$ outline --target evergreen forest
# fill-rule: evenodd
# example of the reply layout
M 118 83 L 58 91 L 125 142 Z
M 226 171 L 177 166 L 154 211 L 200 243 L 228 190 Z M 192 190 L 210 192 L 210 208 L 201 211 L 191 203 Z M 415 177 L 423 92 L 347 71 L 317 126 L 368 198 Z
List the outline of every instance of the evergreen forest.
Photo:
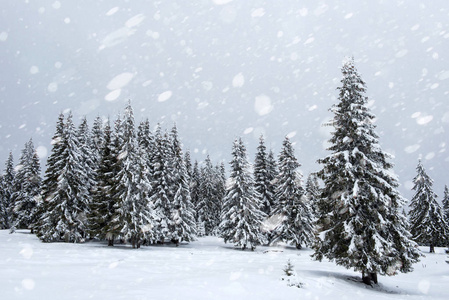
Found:
M 12 154 L 7 158 L 0 180 L 0 228 L 9 230 L 28 229 L 44 242 L 82 243 L 92 239 L 103 241 L 109 246 L 126 243 L 135 248 L 157 244 L 171 243 L 181 246 L 203 236 L 214 235 L 242 250 L 253 250 L 259 245 L 289 244 L 297 248 L 308 247 L 314 250 L 313 258 L 319 261 L 326 259 L 361 273 L 365 284 L 377 283 L 377 275 L 393 275 L 412 271 L 421 254 L 416 245 L 428 246 L 432 253 L 435 247 L 447 247 L 449 240 L 449 189 L 445 187 L 441 205 L 421 161 L 417 162 L 416 175 L 413 180 L 415 194 L 409 202 L 398 193 L 398 180 L 393 171 L 392 157 L 382 149 L 374 122 L 375 117 L 367 104 L 366 85 L 350 58 L 341 68 L 342 78 L 337 88 L 338 100 L 330 109 L 334 117 L 325 125 L 333 128 L 327 155 L 318 161 L 319 171 L 303 177 L 293 144 L 287 136 L 282 142 L 282 148 L 278 154 L 267 148 L 265 137 L 261 135 L 254 159 L 248 156 L 245 142 L 238 136 L 229 148 L 232 158 L 229 163 L 214 163 L 208 155 L 201 161 L 192 161 L 190 152 L 183 147 L 176 125 L 168 129 L 144 119 L 139 124 L 135 119 L 130 101 L 122 113 L 113 119 L 95 118 L 91 127 L 85 118 L 76 123 L 70 112 L 57 117 L 50 153 L 43 174 L 32 138 L 26 143 L 16 164 Z

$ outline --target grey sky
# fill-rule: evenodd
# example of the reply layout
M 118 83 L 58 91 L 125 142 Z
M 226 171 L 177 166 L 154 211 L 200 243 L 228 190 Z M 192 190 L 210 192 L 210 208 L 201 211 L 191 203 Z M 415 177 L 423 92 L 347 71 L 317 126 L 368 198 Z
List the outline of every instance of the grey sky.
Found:
M 372 111 L 378 117 L 377 128 L 383 149 L 395 155 L 395 172 L 399 175 L 403 196 L 411 197 L 411 183 L 419 157 L 435 182 L 435 192 L 441 196 L 444 184 L 448 184 L 449 154 L 448 150 L 449 106 L 449 6 L 447 1 L 255 1 L 251 0 L 157 1 L 43 1 L 3 0 L 0 5 L 0 162 L 4 162 L 11 149 L 17 160 L 24 143 L 32 136 L 42 156 L 51 149 L 50 141 L 59 111 L 72 110 L 76 119 L 86 115 L 91 124 L 96 115 L 115 117 L 124 107 L 127 100 L 131 98 L 137 122 L 148 117 L 153 126 L 160 122 L 168 129 L 176 122 L 185 147 L 191 150 L 193 157 L 202 160 L 208 152 L 214 161 L 229 160 L 233 138 L 242 135 L 253 160 L 260 132 L 265 134 L 267 142 L 277 153 L 285 135 L 292 137 L 303 174 L 318 170 L 317 159 L 326 155 L 325 145 L 328 135 L 327 129 L 320 125 L 330 117 L 328 109 L 335 102 L 341 74 L 339 69 L 345 56 L 354 56 L 358 68 L 367 84 Z

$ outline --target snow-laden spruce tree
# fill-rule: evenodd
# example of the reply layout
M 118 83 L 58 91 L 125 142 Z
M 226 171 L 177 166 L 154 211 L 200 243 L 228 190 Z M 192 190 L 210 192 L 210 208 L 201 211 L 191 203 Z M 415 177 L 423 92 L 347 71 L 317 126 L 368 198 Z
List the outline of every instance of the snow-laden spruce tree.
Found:
M 15 185 L 16 189 L 12 196 L 12 203 L 13 223 L 11 228 L 11 232 L 21 228 L 30 228 L 32 233 L 34 233 L 32 225 L 37 221 L 37 206 L 41 191 L 40 163 L 39 158 L 35 150 L 32 138 L 25 145 L 20 157 L 19 162 L 16 168 Z
M 274 202 L 274 192 L 273 185 L 272 181 L 273 179 L 269 171 L 269 166 L 268 155 L 266 151 L 265 141 L 263 136 L 260 136 L 255 159 L 254 164 L 254 172 L 255 188 L 258 194 L 261 196 L 262 210 L 269 217 L 273 208 Z
M 58 187 L 58 178 L 60 174 L 60 170 L 62 167 L 62 154 L 65 148 L 63 143 L 64 131 L 64 114 L 60 112 L 56 125 L 56 129 L 51 141 L 52 148 L 49 157 L 47 158 L 45 174 L 42 184 L 42 201 L 38 208 L 39 219 L 37 221 L 35 225 L 36 229 L 36 235 L 43 240 L 44 234 L 48 234 L 50 229 L 56 225 L 53 224 L 57 221 L 50 217 L 49 211 L 51 199 Z M 47 236 L 45 240 L 50 240 Z M 61 238 L 56 236 L 53 238 Z
M 217 176 L 217 172 L 212 163 L 209 155 L 208 154 L 200 171 L 199 190 L 199 196 L 196 208 L 198 220 L 199 224 L 204 222 L 205 235 L 214 235 L 220 223 L 220 217 L 222 201 L 222 196 L 218 193 L 217 186 L 219 183 L 219 176 Z
M 92 141 L 91 133 L 89 129 L 88 122 L 86 117 L 84 117 L 81 122 L 76 132 L 78 143 L 80 164 L 84 170 L 79 173 L 80 178 L 78 179 L 84 184 L 84 194 L 79 194 L 78 197 L 82 202 L 87 203 L 87 208 L 86 213 L 90 212 L 89 211 L 89 203 L 92 197 L 92 189 L 94 188 L 96 175 L 95 172 L 97 168 L 98 164 L 98 155 L 97 150 L 91 148 L 92 144 L 91 139 Z
M 417 174 L 413 180 L 414 184 L 413 189 L 415 193 L 410 202 L 410 209 L 409 213 L 410 225 L 410 231 L 414 240 L 419 244 L 422 245 L 430 246 L 430 252 L 433 254 L 435 246 L 448 246 L 449 232 L 448 225 L 444 219 L 444 215 L 440 206 L 437 200 L 437 196 L 432 190 L 433 181 L 426 172 L 420 160 L 417 167 Z
M 301 185 L 301 174 L 296 170 L 300 166 L 294 154 L 294 150 L 290 140 L 286 137 L 283 142 L 283 146 L 279 156 L 279 172 L 277 180 L 277 187 L 275 195 L 276 202 L 272 214 L 281 220 L 272 233 L 272 238 L 271 243 L 274 244 L 281 241 L 295 245 L 297 249 L 302 249 L 302 244 L 311 245 L 315 236 L 313 220 L 313 215 L 304 196 L 304 190 Z
M 117 173 L 113 179 L 113 185 L 112 194 L 114 198 L 114 210 L 108 226 L 119 238 L 129 241 L 134 248 L 140 248 L 140 245 L 148 239 L 153 239 L 154 219 L 154 214 L 153 207 L 149 200 L 149 194 L 151 190 L 150 183 L 146 174 L 147 172 L 146 163 L 142 158 L 142 153 L 138 148 L 133 111 L 130 102 L 126 106 L 123 120 L 117 134 L 120 135 L 120 145 L 118 145 L 118 153 L 117 158 L 118 168 Z
M 0 186 L 0 229 L 8 229 L 11 227 L 12 219 L 11 207 L 12 205 L 12 196 L 15 190 L 14 185 L 15 178 L 15 174 L 13 156 L 12 152 L 10 152 L 8 158 L 5 163 L 5 167 L 3 176 L 1 177 Z
M 4 189 L 3 184 L 4 186 L 3 179 L 3 175 L 4 174 L 0 173 L 0 229 L 7 229 L 7 227 L 9 227 L 9 218 L 5 218 L 7 212 L 6 208 L 9 206 L 6 203 L 4 196 Z M 4 221 L 7 220 L 7 222 Z
M 229 242 L 244 250 L 247 248 L 254 250 L 256 246 L 264 242 L 264 237 L 261 231 L 262 220 L 267 216 L 261 211 L 262 203 L 260 203 L 260 197 L 254 187 L 254 181 L 246 153 L 246 149 L 241 138 L 235 141 L 233 147 L 231 164 L 231 172 L 229 180 L 229 184 L 226 195 L 224 199 L 219 228 L 220 236 L 224 239 L 225 243 Z
M 171 224 L 169 228 L 171 241 L 175 243 L 178 246 L 180 242 L 185 241 L 190 242 L 196 239 L 196 225 L 194 215 L 194 208 L 191 200 L 188 174 L 184 159 L 180 142 L 179 141 L 176 125 L 172 128 L 171 135 L 171 146 L 172 156 L 171 167 L 173 171 L 173 180 L 172 184 L 174 190 L 173 201 L 171 205 Z
M 221 212 L 225 195 L 226 195 L 226 187 L 227 177 L 225 168 L 225 164 L 226 163 L 222 162 L 220 164 L 216 164 L 215 167 L 215 178 L 216 194 L 217 204 L 218 216 L 219 220 L 218 221 L 218 225 L 221 221 Z
M 113 229 L 109 227 L 112 216 L 115 210 L 114 206 L 116 198 L 113 197 L 114 178 L 118 172 L 118 167 L 117 158 L 118 154 L 114 147 L 112 132 L 109 119 L 104 128 L 103 139 L 99 153 L 99 162 L 95 171 L 95 184 L 92 190 L 92 198 L 89 204 L 88 224 L 90 236 L 102 240 L 108 240 L 108 246 L 113 246 L 115 237 L 120 232 L 112 230 Z
M 190 186 L 192 175 L 193 177 L 193 167 L 191 158 L 191 154 L 189 150 L 187 149 L 184 155 L 184 163 L 186 167 L 187 174 L 189 179 L 189 186 Z
M 57 129 L 52 141 L 53 146 L 52 151 L 47 161 L 47 169 L 45 173 L 45 178 L 43 182 L 43 199 L 41 215 L 37 225 L 38 230 L 37 234 L 39 238 L 45 242 L 57 242 L 61 241 L 70 242 L 82 242 L 85 240 L 87 231 L 87 219 L 88 205 L 86 195 L 88 194 L 86 182 L 82 181 L 87 177 L 83 158 L 81 154 L 80 145 L 75 127 L 70 112 L 64 125 L 64 115 L 60 115 L 57 125 Z
M 392 164 L 388 160 L 392 157 L 381 149 L 375 129 L 374 116 L 367 106 L 366 87 L 352 60 L 347 60 L 341 69 L 343 76 L 339 90 L 338 103 L 330 109 L 335 115 L 328 125 L 334 126 L 329 149 L 332 153 L 318 162 L 324 166 L 317 174 L 324 183 L 319 202 L 319 217 L 318 224 L 321 231 L 314 246 L 314 257 L 319 260 L 326 258 L 348 268 L 361 272 L 365 283 L 377 282 L 377 274 L 386 275 L 393 275 L 399 272 L 409 272 L 413 270 L 412 264 L 417 262 L 420 254 L 407 229 L 408 225 L 407 220 L 401 211 L 405 201 L 398 191 L 398 181 L 392 170 Z
M 443 200 L 442 201 L 444 216 L 446 223 L 449 223 L 449 189 L 447 185 L 445 185 L 444 192 Z
M 154 137 L 154 145 L 153 152 L 151 155 L 152 175 L 150 200 L 154 207 L 155 212 L 158 216 L 154 230 L 155 234 L 155 238 L 152 242 L 164 243 L 165 239 L 171 238 L 169 232 L 171 224 L 171 212 L 170 208 L 172 203 L 173 195 L 173 188 L 170 183 L 173 181 L 173 173 L 170 165 L 171 155 L 169 144 L 169 138 L 167 134 L 162 134 L 160 126 L 157 127 Z
M 151 182 L 152 176 L 152 166 L 151 162 L 154 145 L 154 138 L 152 133 L 150 129 L 150 123 L 148 119 L 146 119 L 139 124 L 137 133 L 137 137 L 138 145 L 142 152 L 142 158 L 146 163 L 148 171 L 147 177 Z
M 195 161 L 192 168 L 192 172 L 190 184 L 191 198 L 192 203 L 195 209 L 195 215 L 194 213 L 196 224 L 197 232 L 197 236 L 206 236 L 205 227 L 205 222 L 203 216 L 199 210 L 200 206 L 201 193 L 200 189 L 201 185 L 201 174 L 199 165 L 198 161 Z
M 318 182 L 318 178 L 315 173 L 310 173 L 308 177 L 307 178 L 305 186 L 305 194 L 307 198 L 313 214 L 316 216 L 318 211 L 318 202 L 320 191 L 319 183 Z
M 94 121 L 92 127 L 90 135 L 90 148 L 93 153 L 94 157 L 92 159 L 94 160 L 95 166 L 92 167 L 96 169 L 99 162 L 100 157 L 100 153 L 104 142 L 104 130 L 103 119 L 99 116 L 97 116 Z

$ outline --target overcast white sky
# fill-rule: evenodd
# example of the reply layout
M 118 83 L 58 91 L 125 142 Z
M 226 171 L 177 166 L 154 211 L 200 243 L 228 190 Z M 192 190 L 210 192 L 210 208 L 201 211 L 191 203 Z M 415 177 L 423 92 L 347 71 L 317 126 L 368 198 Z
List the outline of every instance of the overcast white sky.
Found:
M 2 0 L 0 6 L 0 163 L 4 162 L 11 149 L 17 161 L 24 143 L 32 136 L 42 156 L 43 167 L 59 112 L 71 110 L 76 118 L 87 116 L 91 123 L 97 115 L 115 117 L 123 108 L 127 100 L 131 98 L 137 122 L 148 117 L 153 126 L 160 122 L 168 129 L 176 122 L 186 149 L 191 149 L 194 158 L 202 160 L 208 152 L 214 161 L 229 160 L 233 138 L 243 135 L 252 160 L 260 133 L 265 134 L 268 145 L 278 152 L 285 135 L 289 135 L 295 144 L 302 171 L 305 175 L 320 168 L 315 161 L 327 154 L 325 147 L 329 132 L 320 125 L 331 117 L 328 110 L 335 102 L 341 74 L 339 69 L 345 56 L 354 56 L 358 68 L 367 84 L 371 108 L 378 118 L 377 129 L 383 149 L 395 155 L 395 172 L 400 176 L 402 195 L 411 198 L 411 183 L 419 157 L 435 182 L 435 192 L 442 196 L 444 184 L 449 184 L 449 138 L 449 5 L 447 1 L 257 1 L 253 0 L 153 1 L 127 1 L 123 0 L 95 1 L 46 1 Z

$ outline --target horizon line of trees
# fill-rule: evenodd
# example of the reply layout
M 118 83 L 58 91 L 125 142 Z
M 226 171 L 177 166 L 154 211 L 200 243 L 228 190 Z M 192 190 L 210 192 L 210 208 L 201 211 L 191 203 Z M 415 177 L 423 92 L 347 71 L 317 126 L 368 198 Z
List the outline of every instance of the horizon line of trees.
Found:
M 59 115 L 45 174 L 45 179 L 41 180 L 39 160 L 31 139 L 22 152 L 19 165 L 14 168 L 12 153 L 8 158 L 2 181 L 2 228 L 9 229 L 13 232 L 20 228 L 28 228 L 44 242 L 82 242 L 90 238 L 106 239 L 111 246 L 116 240 L 130 242 L 134 247 L 156 243 L 191 241 L 197 236 L 219 235 L 245 249 L 248 245 L 252 250 L 258 245 L 281 241 L 290 242 L 298 248 L 313 242 L 313 215 L 302 185 L 302 175 L 296 170 L 299 166 L 289 139 L 285 139 L 279 159 L 279 169 L 273 151 L 267 152 L 263 136 L 261 136 L 253 172 L 247 159 L 245 147 L 241 139 L 235 141 L 233 165 L 245 160 L 241 173 L 249 179 L 240 197 L 247 197 L 249 208 L 245 210 L 245 214 L 255 213 L 258 217 L 248 216 L 242 224 L 226 225 L 227 219 L 237 217 L 230 212 L 238 205 L 228 188 L 224 163 L 214 166 L 208 155 L 203 163 L 191 162 L 189 151 L 183 154 L 175 125 L 170 132 L 163 132 L 160 126 L 152 134 L 148 119 L 135 128 L 131 104 L 129 102 L 122 117 L 118 116 L 112 129 L 109 120 L 96 119 L 90 131 L 85 117 L 76 129 L 71 113 Z M 316 196 L 318 188 L 318 181 L 312 174 L 307 184 Z M 253 235 L 247 238 L 233 236 L 232 230 L 241 230 L 245 236 L 249 227 Z M 284 181 L 288 183 L 286 191 L 275 187 Z M 306 219 L 305 229 L 301 229 L 301 218 Z M 29 187 L 23 186 L 20 182 L 35 183 Z M 290 215 L 286 219 L 277 215 Z M 295 214 L 303 210 L 302 216 Z
M 403 209 L 406 201 L 398 191 L 398 181 L 392 170 L 391 156 L 381 149 L 373 121 L 375 117 L 368 108 L 365 83 L 356 69 L 352 59 L 343 64 L 338 101 L 331 109 L 334 116 L 327 125 L 333 127 L 329 150 L 330 154 L 318 161 L 322 166 L 322 170 L 309 175 L 304 185 L 292 144 L 286 136 L 277 160 L 272 151 L 268 151 L 261 135 L 254 163 L 250 164 L 242 138 L 237 138 L 232 147 L 229 177 L 227 179 L 224 164 L 214 166 L 208 156 L 201 165 L 196 161 L 192 164 L 189 152 L 183 153 L 176 125 L 169 131 L 163 131 L 159 125 L 151 132 L 148 119 L 135 126 L 131 103 L 126 106 L 123 116 L 117 116 L 113 126 L 97 117 L 90 131 L 86 118 L 76 129 L 71 114 L 59 116 L 44 177 L 41 181 L 39 162 L 31 140 L 25 146 L 18 166 L 14 169 L 12 153 L 6 163 L 5 171 L 1 178 L 1 226 L 14 232 L 17 228 L 30 228 L 43 242 L 82 242 L 89 238 L 105 239 L 111 247 L 115 241 L 127 241 L 134 247 L 170 241 L 176 244 L 193 241 L 197 236 L 216 235 L 242 249 L 282 242 L 290 243 L 299 249 L 304 245 L 309 246 L 315 251 L 313 257 L 320 261 L 324 258 L 360 272 L 365 283 L 377 282 L 377 274 L 386 275 L 413 271 L 412 264 L 418 262 L 420 254 L 416 243 L 429 246 L 432 253 L 435 246 L 447 246 L 449 238 L 449 192 L 446 185 L 442 208 L 432 188 L 432 181 L 419 161 L 413 188 L 416 192 L 411 200 L 408 218 Z

